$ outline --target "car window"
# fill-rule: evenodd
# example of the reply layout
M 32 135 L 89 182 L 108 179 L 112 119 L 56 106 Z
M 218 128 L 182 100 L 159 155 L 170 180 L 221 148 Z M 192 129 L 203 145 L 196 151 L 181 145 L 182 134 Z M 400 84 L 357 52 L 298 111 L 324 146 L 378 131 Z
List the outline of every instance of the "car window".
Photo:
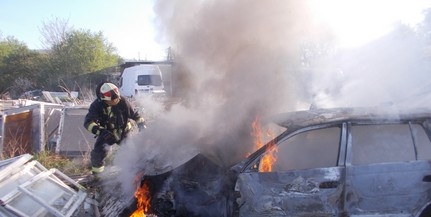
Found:
M 351 132 L 352 138 L 352 149 L 353 157 L 352 164 L 357 165 L 375 163 L 411 161 L 416 159 L 415 148 L 413 142 L 412 132 L 408 124 L 388 124 L 384 125 L 366 125 L 352 126 Z M 419 158 L 429 158 L 430 150 L 430 142 L 426 135 L 422 126 L 415 124 L 412 125 L 413 135 L 417 145 Z M 423 151 L 426 153 L 421 153 Z
M 138 82 L 137 80 L 138 85 L 150 85 L 151 83 L 150 75 L 139 75 L 138 78 Z
M 280 143 L 275 154 L 276 156 L 276 160 L 273 164 L 272 172 L 277 172 L 300 169 L 331 167 L 336 166 L 340 139 L 340 127 L 332 127 L 330 128 L 325 128 L 304 132 L 296 135 Z
M 139 75 L 138 78 L 138 82 L 137 80 L 138 85 L 142 85 L 140 86 L 147 85 L 154 85 L 158 86 L 162 84 L 162 81 L 160 76 L 158 75 Z

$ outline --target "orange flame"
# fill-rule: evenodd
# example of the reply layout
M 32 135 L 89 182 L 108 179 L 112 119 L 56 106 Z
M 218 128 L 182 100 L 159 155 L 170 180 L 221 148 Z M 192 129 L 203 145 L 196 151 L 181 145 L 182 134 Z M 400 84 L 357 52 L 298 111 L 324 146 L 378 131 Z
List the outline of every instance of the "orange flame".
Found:
M 261 165 L 259 171 L 260 172 L 270 172 L 272 171 L 272 167 L 274 163 L 275 163 L 277 159 L 275 153 L 277 152 L 277 148 L 274 148 L 267 154 L 263 157 L 261 161 Z
M 149 188 L 149 182 L 148 180 L 144 180 L 144 183 L 139 188 L 139 184 L 134 194 L 135 198 L 137 198 L 137 209 L 129 216 L 132 217 L 146 217 L 146 214 L 149 210 L 150 206 L 150 202 L 151 198 Z
M 274 149 L 273 149 L 262 158 L 261 163 L 259 170 L 259 172 L 271 172 L 273 164 L 275 163 L 277 159 L 276 156 L 277 148 L 274 146 L 268 146 L 268 148 L 270 148 L 275 147 Z M 258 116 L 252 123 L 252 130 L 253 130 L 252 134 L 254 137 L 254 143 L 257 148 L 259 148 L 263 146 L 263 142 L 262 141 L 264 136 L 263 131 L 260 124 L 260 120 Z M 274 138 L 273 134 L 268 130 L 265 135 L 265 136 L 270 138 Z
M 259 117 L 256 117 L 252 124 L 252 134 L 254 137 L 254 144 L 255 144 L 257 148 L 259 148 L 263 146 L 262 137 L 262 130 L 260 125 L 260 121 Z

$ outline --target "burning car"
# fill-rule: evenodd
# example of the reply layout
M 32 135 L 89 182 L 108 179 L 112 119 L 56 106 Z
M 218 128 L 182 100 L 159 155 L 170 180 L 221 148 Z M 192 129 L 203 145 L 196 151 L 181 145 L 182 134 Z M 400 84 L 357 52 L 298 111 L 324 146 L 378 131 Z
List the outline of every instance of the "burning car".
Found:
M 166 173 L 155 176 L 143 177 L 151 196 L 150 205 L 147 212 L 159 216 L 320 216 L 431 216 L 431 109 L 357 108 L 336 108 L 299 111 L 278 115 L 271 120 L 285 129 L 281 134 L 271 140 L 238 164 L 228 169 L 220 167 L 201 154 L 197 155 L 185 164 Z
M 235 190 L 237 196 L 233 216 L 388 216 L 431 216 L 431 121 L 431 109 L 400 110 L 391 108 L 365 108 L 357 109 L 348 108 L 344 109 L 324 109 L 294 112 L 282 115 L 274 119 L 277 124 L 288 129 L 254 153 L 234 169 L 239 172 L 236 183 Z M 273 160 L 270 170 L 262 166 L 268 158 Z

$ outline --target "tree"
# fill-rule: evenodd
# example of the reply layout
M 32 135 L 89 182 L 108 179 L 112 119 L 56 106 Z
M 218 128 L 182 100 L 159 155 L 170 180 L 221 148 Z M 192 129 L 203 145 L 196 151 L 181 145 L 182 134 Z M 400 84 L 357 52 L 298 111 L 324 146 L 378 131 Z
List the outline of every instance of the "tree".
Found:
M 69 26 L 69 24 L 68 20 L 64 20 L 59 18 L 52 18 L 52 20 L 48 21 L 44 21 L 42 22 L 42 26 L 39 30 L 42 35 L 43 39 L 42 43 L 46 47 L 44 48 L 50 49 L 53 45 L 62 43 L 62 42 L 66 40 L 66 37 L 67 33 L 73 30 L 73 26 Z
M 12 94 L 15 95 L 28 90 L 35 89 L 39 89 L 44 86 L 43 71 L 45 67 L 44 63 L 46 62 L 46 59 L 40 54 L 36 52 L 27 50 L 23 50 L 22 52 L 13 53 L 8 57 L 5 60 L 6 65 L 5 69 L 8 76 L 5 76 L 7 84 L 11 85 Z
M 50 56 L 50 77 L 53 82 L 55 80 L 64 82 L 67 84 L 73 84 L 73 78 L 77 76 L 102 70 L 102 69 L 118 65 L 120 58 L 116 53 L 116 49 L 104 38 L 102 33 L 93 33 L 88 30 L 74 30 L 67 33 L 63 41 L 52 45 Z
M 19 41 L 13 37 L 10 36 L 4 39 L 0 38 L 0 67 L 2 63 L 3 65 L 3 59 L 5 58 L 12 53 L 24 50 L 28 50 L 27 46 L 23 43 Z
M 23 43 L 12 37 L 2 38 L 0 33 L 0 94 L 12 90 L 14 97 L 21 92 L 36 88 L 43 88 L 47 90 L 62 90 L 60 87 L 71 85 L 75 86 L 75 80 L 78 76 L 86 74 L 104 71 L 109 68 L 115 67 L 121 62 L 121 58 L 116 54 L 116 48 L 104 38 L 102 32 L 94 33 L 88 30 L 73 30 L 65 20 L 56 19 L 50 22 L 44 22 L 43 26 L 40 30 L 44 38 L 44 44 L 48 49 L 41 51 L 32 51 Z
M 57 68 L 62 68 L 66 76 L 74 76 L 94 72 L 110 66 L 114 66 L 117 64 L 119 56 L 115 54 L 115 48 L 103 38 L 103 34 L 101 32 L 94 34 L 89 31 L 80 31 L 72 31 L 66 35 L 66 40 L 60 44 L 53 46 L 53 57 L 57 64 Z
M 16 96 L 20 93 L 29 89 L 41 87 L 43 80 L 41 77 L 41 73 L 44 67 L 44 63 L 46 63 L 46 58 L 44 58 L 42 54 L 29 50 L 25 44 L 12 37 L 9 37 L 4 40 L 0 41 L 0 93 L 10 92 L 12 96 Z

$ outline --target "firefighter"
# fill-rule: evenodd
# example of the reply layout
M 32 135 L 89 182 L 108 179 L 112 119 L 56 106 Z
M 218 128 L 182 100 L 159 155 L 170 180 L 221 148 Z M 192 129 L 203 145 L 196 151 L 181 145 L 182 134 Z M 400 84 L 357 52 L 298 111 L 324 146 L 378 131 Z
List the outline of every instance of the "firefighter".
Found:
M 104 147 L 107 145 L 120 144 L 130 131 L 132 127 L 130 120 L 134 120 L 140 131 L 145 127 L 145 120 L 137 113 L 133 107 L 126 99 L 121 97 L 117 86 L 111 83 L 103 82 L 97 86 L 96 91 L 97 99 L 94 100 L 90 106 L 84 121 L 84 127 L 90 132 L 94 134 L 97 138 L 92 151 L 91 152 L 92 173 L 96 175 L 104 171 L 104 161 L 108 153 L 107 149 Z

